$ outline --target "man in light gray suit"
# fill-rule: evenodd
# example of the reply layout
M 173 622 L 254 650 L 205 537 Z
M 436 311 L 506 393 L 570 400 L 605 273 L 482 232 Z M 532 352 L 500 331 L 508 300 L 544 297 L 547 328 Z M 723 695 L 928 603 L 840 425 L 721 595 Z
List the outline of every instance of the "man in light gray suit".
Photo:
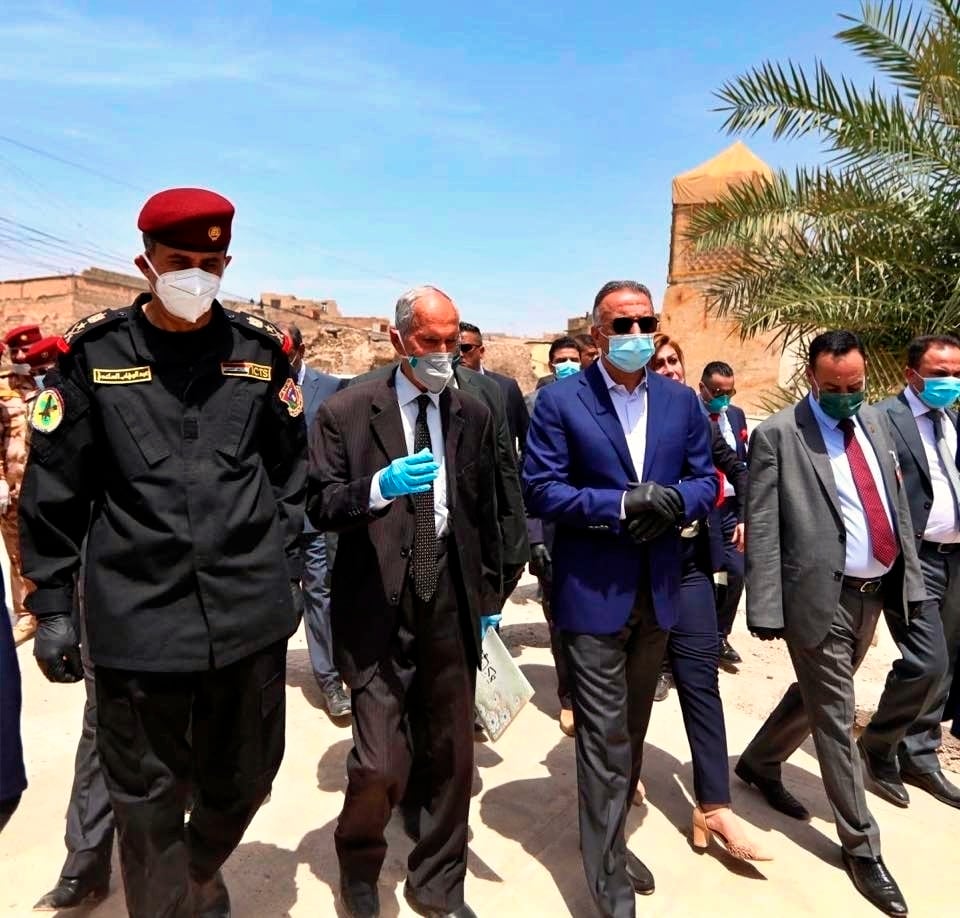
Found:
M 311 665 L 315 679 L 321 691 L 324 705 L 331 718 L 345 718 L 350 712 L 350 702 L 344 690 L 342 680 L 334 662 L 330 605 L 330 573 L 333 566 L 336 548 L 337 534 L 317 531 L 309 518 L 305 516 L 302 540 L 303 565 L 302 586 L 304 601 L 304 625 Z M 305 350 L 301 331 L 296 325 L 288 324 L 284 329 L 291 338 L 293 349 L 290 354 L 291 367 L 303 394 L 305 422 L 309 431 L 316 417 L 320 405 L 343 386 L 343 380 L 308 367 L 304 360 Z
M 881 858 L 878 826 L 867 808 L 859 756 L 852 735 L 855 706 L 853 675 L 865 656 L 883 607 L 904 618 L 916 612 L 926 597 L 896 455 L 884 424 L 871 408 L 860 409 L 865 397 L 866 365 L 862 343 L 852 332 L 830 331 L 815 337 L 810 346 L 807 375 L 811 391 L 809 397 L 762 422 L 752 437 L 746 524 L 748 539 L 746 563 L 747 617 L 750 630 L 761 639 L 785 638 L 797 679 L 740 758 L 735 773 L 761 791 L 772 806 L 796 818 L 808 818 L 806 810 L 781 784 L 781 766 L 812 731 L 826 792 L 834 813 L 846 869 L 858 891 L 882 911 L 893 916 L 907 914 L 904 898 Z

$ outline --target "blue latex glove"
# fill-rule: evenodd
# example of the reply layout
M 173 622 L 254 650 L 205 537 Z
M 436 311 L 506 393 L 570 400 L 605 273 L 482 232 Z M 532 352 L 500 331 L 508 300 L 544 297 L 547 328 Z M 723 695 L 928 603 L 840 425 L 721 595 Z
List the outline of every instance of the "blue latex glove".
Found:
M 395 459 L 381 473 L 379 482 L 381 495 L 386 499 L 394 499 L 404 495 L 428 491 L 431 484 L 437 476 L 439 467 L 434 460 L 432 453 L 425 449 L 417 453 Z
M 480 639 L 482 641 L 486 633 L 490 628 L 498 625 L 502 618 L 502 614 L 494 614 L 490 615 L 484 615 L 480 617 Z

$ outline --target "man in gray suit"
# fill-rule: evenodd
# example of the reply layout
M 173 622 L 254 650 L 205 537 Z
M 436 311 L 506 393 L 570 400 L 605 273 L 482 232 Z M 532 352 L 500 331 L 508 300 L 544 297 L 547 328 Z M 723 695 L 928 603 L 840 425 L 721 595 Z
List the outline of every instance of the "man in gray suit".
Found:
M 941 724 L 960 645 L 960 475 L 958 471 L 957 412 L 948 409 L 960 396 L 960 340 L 952 336 L 927 336 L 916 339 L 908 346 L 905 390 L 878 405 L 889 423 L 903 475 L 921 568 L 931 602 L 930 614 L 913 617 L 908 624 L 895 615 L 887 614 L 889 628 L 901 652 L 890 673 L 876 713 L 861 737 L 859 746 L 876 793 L 903 808 L 910 802 L 904 783 L 921 788 L 945 804 L 960 808 L 960 789 L 944 777 L 937 754 L 941 739 Z
M 865 407 L 866 363 L 861 341 L 850 331 L 830 331 L 815 337 L 810 346 L 807 373 L 811 395 L 762 422 L 752 437 L 746 528 L 748 535 L 746 570 L 748 625 L 757 638 L 785 639 L 797 679 L 739 759 L 735 773 L 759 789 L 773 807 L 795 818 L 809 818 L 805 808 L 782 786 L 781 766 L 812 732 L 827 795 L 835 816 L 845 867 L 858 891 L 883 912 L 896 916 L 908 912 L 903 897 L 881 858 L 878 826 L 867 808 L 862 774 L 853 736 L 854 674 L 865 656 L 883 607 L 904 618 L 917 613 L 926 595 L 913 538 L 906 493 L 886 427 L 874 410 Z
M 350 704 L 334 661 L 330 612 L 330 578 L 336 547 L 336 534 L 317 531 L 310 519 L 305 516 L 302 540 L 303 563 L 302 584 L 304 603 L 304 624 L 312 670 L 323 697 L 323 703 L 331 718 L 342 718 L 350 713 Z M 304 402 L 304 417 L 309 432 L 321 404 L 342 387 L 343 381 L 336 377 L 322 373 L 308 366 L 304 359 L 305 350 L 301 331 L 296 325 L 290 324 L 284 327 L 294 347 L 290 354 L 291 368 L 302 391 Z

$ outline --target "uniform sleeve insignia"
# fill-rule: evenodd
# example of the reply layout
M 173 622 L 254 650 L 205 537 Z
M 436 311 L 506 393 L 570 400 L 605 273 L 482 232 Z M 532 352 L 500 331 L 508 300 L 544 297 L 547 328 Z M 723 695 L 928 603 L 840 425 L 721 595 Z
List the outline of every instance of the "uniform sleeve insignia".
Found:
M 32 429 L 41 433 L 51 433 L 58 428 L 64 418 L 64 403 L 63 398 L 59 390 L 55 388 L 43 389 L 34 402 L 30 416 L 30 424 Z
M 302 393 L 301 389 L 292 378 L 288 378 L 282 387 L 279 393 L 279 398 L 286 407 L 288 412 L 291 417 L 297 417 L 302 413 L 304 405 Z
M 266 381 L 270 381 L 272 377 L 272 366 L 244 361 L 227 361 L 221 362 L 220 366 L 222 375 L 233 377 L 246 377 Z

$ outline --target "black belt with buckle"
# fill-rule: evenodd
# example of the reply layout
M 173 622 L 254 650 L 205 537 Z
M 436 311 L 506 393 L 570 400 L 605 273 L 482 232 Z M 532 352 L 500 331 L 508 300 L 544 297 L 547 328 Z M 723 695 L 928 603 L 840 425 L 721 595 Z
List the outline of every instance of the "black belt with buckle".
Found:
M 868 594 L 876 593 L 881 589 L 883 584 L 882 579 L 866 579 L 844 575 L 842 582 L 844 588 L 855 590 L 861 593 Z
M 941 543 L 924 540 L 921 543 L 921 548 L 931 552 L 943 555 L 950 555 L 959 550 L 960 550 L 960 543 Z

